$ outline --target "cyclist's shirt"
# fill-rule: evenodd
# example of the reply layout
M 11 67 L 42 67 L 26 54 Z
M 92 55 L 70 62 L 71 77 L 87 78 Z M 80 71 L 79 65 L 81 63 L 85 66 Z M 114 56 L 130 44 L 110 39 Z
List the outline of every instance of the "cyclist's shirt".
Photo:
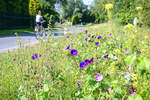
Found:
M 41 22 L 42 20 L 42 16 L 41 15 L 37 15 L 36 18 L 36 22 Z

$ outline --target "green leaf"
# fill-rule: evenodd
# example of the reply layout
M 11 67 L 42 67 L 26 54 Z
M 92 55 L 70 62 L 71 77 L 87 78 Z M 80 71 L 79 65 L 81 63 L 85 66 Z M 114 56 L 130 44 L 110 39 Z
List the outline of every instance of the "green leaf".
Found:
M 129 56 L 125 59 L 126 63 L 130 66 L 133 64 L 136 59 L 136 55 L 131 55 Z
M 141 96 L 137 94 L 133 96 L 129 96 L 127 100 L 143 100 Z
M 44 84 L 44 92 L 48 92 L 49 91 L 48 84 Z

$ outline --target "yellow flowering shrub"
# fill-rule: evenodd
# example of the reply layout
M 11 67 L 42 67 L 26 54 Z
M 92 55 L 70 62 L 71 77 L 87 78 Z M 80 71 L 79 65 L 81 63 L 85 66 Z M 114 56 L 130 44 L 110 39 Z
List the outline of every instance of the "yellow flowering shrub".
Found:
M 105 7 L 108 11 L 110 9 L 113 8 L 113 4 L 109 3 L 110 4 L 106 4 Z

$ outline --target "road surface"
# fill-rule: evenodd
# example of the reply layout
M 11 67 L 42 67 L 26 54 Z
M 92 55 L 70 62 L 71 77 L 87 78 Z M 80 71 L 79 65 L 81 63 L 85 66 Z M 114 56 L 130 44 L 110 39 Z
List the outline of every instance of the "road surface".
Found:
M 12 36 L 0 36 L 0 53 L 4 53 L 9 51 L 7 50 L 11 51 L 16 50 L 14 49 L 19 48 L 18 39 L 15 35 L 10 35 Z M 20 34 L 18 35 L 21 41 L 22 44 L 23 42 L 24 46 L 26 46 L 33 45 L 40 42 L 39 41 L 39 40 L 36 39 L 35 34 L 27 33 L 23 33 L 25 34 Z M 59 30 L 53 30 L 54 36 L 56 37 L 60 36 L 64 36 L 64 31 L 67 31 L 67 33 L 76 33 L 81 32 L 85 30 L 86 29 L 82 27 L 78 27 L 72 26 L 73 27 L 69 27 L 68 30 L 61 29 Z

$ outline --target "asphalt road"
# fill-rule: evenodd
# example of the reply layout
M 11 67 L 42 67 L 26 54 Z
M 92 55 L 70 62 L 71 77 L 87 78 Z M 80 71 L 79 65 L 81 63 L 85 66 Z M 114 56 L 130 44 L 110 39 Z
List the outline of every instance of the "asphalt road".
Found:
M 14 49 L 19 48 L 18 39 L 15 35 L 10 35 L 12 36 L 0 36 L 0 53 L 8 52 L 8 50 L 11 51 L 16 50 Z M 24 46 L 34 45 L 35 44 L 39 43 L 39 40 L 36 39 L 35 34 L 27 33 L 23 34 L 20 34 L 18 35 L 20 39 L 22 44 L 24 44 Z M 85 30 L 86 29 L 82 27 L 78 27 L 72 26 L 73 27 L 69 27 L 67 30 L 65 29 L 66 30 L 62 29 L 58 30 L 53 30 L 54 36 L 56 37 L 60 36 L 64 36 L 64 30 L 66 33 L 70 33 L 72 34 L 81 32 Z

